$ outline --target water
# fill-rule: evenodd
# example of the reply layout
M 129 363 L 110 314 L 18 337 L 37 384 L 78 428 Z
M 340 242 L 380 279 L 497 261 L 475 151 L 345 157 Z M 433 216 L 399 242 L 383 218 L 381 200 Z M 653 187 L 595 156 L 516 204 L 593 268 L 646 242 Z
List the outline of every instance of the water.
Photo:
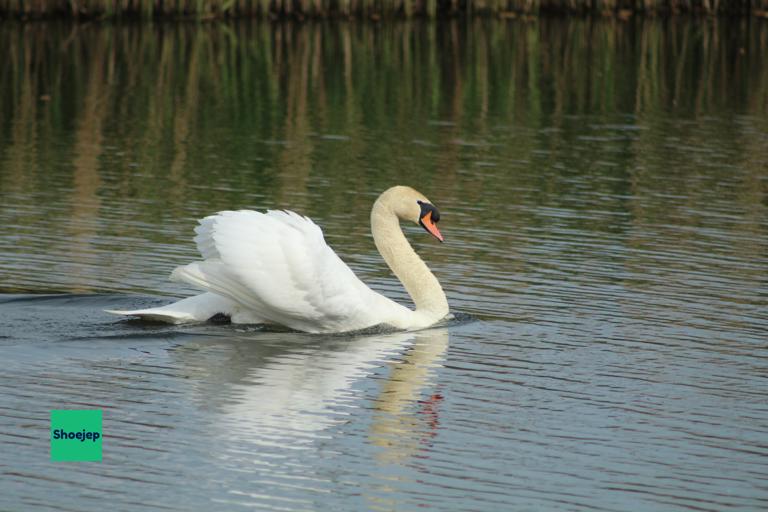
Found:
M 753 21 L 540 21 L 440 24 L 218 25 L 0 25 L 0 43 L 9 56 L 0 65 L 0 350 L 0 509 L 19 510 L 326 510 L 762 510 L 768 507 L 768 343 L 768 74 L 768 24 Z M 309 215 L 323 227 L 328 241 L 367 283 L 398 301 L 409 301 L 377 254 L 369 234 L 368 211 L 377 194 L 396 183 L 415 185 L 441 209 L 444 245 L 409 227 L 408 236 L 442 282 L 454 310 L 475 317 L 418 333 L 317 336 L 222 324 L 175 326 L 119 320 L 100 310 L 164 304 L 194 291 L 166 280 L 170 270 L 197 257 L 191 239 L 196 219 L 219 209 L 285 207 Z M 104 411 L 103 463 L 50 463 L 49 410 L 58 408 L 98 408 Z

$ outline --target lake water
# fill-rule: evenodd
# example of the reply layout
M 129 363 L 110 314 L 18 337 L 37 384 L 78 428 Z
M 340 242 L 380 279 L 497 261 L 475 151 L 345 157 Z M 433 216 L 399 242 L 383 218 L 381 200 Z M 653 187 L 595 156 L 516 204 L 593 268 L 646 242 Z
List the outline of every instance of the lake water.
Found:
M 765 510 L 768 506 L 768 114 L 768 25 L 764 20 L 576 21 L 544 20 L 366 24 L 0 24 L 0 213 L 0 509 L 5 510 L 588 510 Z M 198 218 L 222 209 L 291 208 L 316 220 L 337 252 L 372 287 L 407 304 L 407 296 L 382 263 L 369 234 L 368 215 L 375 196 L 393 184 L 410 184 L 423 192 L 441 209 L 445 245 L 410 227 L 406 233 L 442 283 L 453 310 L 472 317 L 423 332 L 356 336 L 318 336 L 223 324 L 175 326 L 120 320 L 101 309 L 159 305 L 195 291 L 166 279 L 173 267 L 196 259 L 192 231 Z M 104 446 L 102 463 L 54 463 L 49 460 L 50 409 L 103 409 Z

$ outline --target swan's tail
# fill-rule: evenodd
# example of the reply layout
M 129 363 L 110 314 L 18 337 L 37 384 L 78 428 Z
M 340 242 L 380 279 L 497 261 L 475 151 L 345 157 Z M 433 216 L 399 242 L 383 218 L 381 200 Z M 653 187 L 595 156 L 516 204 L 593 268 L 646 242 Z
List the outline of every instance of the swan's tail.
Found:
M 138 310 L 106 310 L 104 311 L 113 314 L 139 317 L 146 320 L 160 321 L 174 324 L 198 322 L 205 322 L 219 313 L 231 317 L 237 314 L 239 309 L 235 303 L 229 299 L 212 293 L 204 293 L 199 295 L 187 298 L 165 306 Z

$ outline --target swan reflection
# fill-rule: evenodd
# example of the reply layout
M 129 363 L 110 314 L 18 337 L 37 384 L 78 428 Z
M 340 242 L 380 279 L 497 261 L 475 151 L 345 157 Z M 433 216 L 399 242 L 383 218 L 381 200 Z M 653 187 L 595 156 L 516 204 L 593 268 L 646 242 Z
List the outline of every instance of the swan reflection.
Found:
M 384 464 L 401 463 L 412 456 L 436 434 L 439 423 L 439 409 L 442 396 L 438 391 L 427 392 L 433 376 L 433 368 L 439 366 L 448 345 L 449 337 L 447 329 L 442 328 L 416 333 L 416 338 L 413 346 L 405 355 L 402 361 L 394 363 L 390 377 L 383 384 L 381 394 L 375 404 L 375 413 L 370 435 L 370 442 L 385 449 L 378 454 L 378 461 Z
M 448 344 L 449 334 L 445 327 L 425 331 L 318 339 L 308 335 L 289 333 L 259 333 L 258 339 L 230 339 L 213 349 L 211 342 L 191 343 L 178 348 L 175 352 L 193 379 L 193 398 L 200 407 L 211 411 L 216 417 L 215 426 L 227 440 L 297 449 L 310 448 L 317 438 L 337 435 L 330 428 L 357 421 L 356 416 L 364 416 L 364 425 L 372 415 L 370 442 L 392 452 L 384 458 L 401 459 L 416 449 L 425 428 L 430 431 L 429 406 L 419 402 L 423 390 L 430 385 L 431 369 L 437 365 Z M 373 411 L 363 401 L 373 398 Z

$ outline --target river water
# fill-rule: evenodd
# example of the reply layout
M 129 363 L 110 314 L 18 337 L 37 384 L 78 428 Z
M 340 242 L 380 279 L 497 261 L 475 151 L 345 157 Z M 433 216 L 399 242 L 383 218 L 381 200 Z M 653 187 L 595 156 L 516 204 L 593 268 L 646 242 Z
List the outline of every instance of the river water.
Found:
M 765 510 L 768 506 L 768 71 L 768 24 L 761 20 L 525 20 L 378 24 L 0 24 L 0 159 L 0 510 L 622 510 Z M 166 279 L 173 267 L 196 259 L 192 231 L 198 218 L 222 209 L 289 208 L 311 217 L 324 229 L 327 241 L 367 284 L 406 304 L 409 299 L 378 256 L 369 233 L 368 214 L 375 196 L 395 183 L 416 186 L 440 208 L 445 245 L 410 227 L 406 234 L 439 278 L 459 321 L 416 333 L 320 336 L 225 324 L 173 326 L 118 319 L 101 310 L 163 304 L 195 291 Z M 99 463 L 50 462 L 49 422 L 51 409 L 102 409 L 104 459 Z

